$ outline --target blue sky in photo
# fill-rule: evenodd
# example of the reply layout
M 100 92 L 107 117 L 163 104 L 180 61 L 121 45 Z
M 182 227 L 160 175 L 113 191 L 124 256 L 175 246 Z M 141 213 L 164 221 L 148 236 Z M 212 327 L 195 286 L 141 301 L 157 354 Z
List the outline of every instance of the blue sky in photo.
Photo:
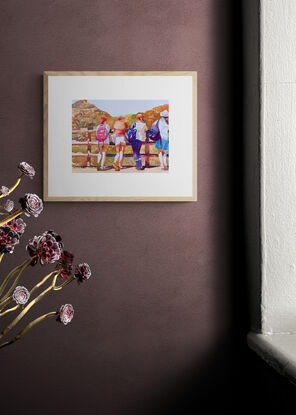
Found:
M 88 101 L 93 104 L 98 108 L 107 112 L 112 116 L 118 116 L 128 114 L 134 114 L 140 112 L 144 112 L 153 108 L 160 105 L 168 104 L 168 100 L 93 100 L 89 99 Z

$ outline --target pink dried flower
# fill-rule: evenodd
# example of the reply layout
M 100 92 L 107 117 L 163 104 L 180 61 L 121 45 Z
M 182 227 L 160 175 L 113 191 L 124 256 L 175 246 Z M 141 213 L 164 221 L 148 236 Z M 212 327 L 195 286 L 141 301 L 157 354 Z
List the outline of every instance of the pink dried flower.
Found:
M 59 313 L 59 320 L 65 325 L 66 325 L 72 321 L 74 314 L 74 309 L 72 305 L 70 304 L 65 304 L 61 306 Z
M 61 271 L 60 276 L 65 279 L 66 279 L 70 278 L 72 271 L 73 267 L 72 262 L 73 264 L 74 255 L 71 253 L 65 250 L 61 253 L 61 254 L 60 258 L 56 266 L 56 269 Z
M 24 222 L 22 218 L 16 218 L 18 219 L 14 219 L 8 222 L 7 224 L 10 228 L 11 229 L 15 231 L 21 236 L 24 232 L 26 227 L 26 223 Z
M 56 262 L 60 258 L 63 245 L 61 242 L 61 237 L 54 232 L 50 230 L 45 232 L 40 236 L 34 236 L 34 238 L 30 240 L 26 248 L 29 254 L 33 259 L 30 265 L 35 265 L 39 259 L 41 264 L 52 263 Z
M 26 304 L 28 302 L 30 295 L 29 291 L 25 287 L 21 286 L 17 286 L 14 291 L 13 294 L 13 299 L 17 304 L 22 305 Z
M 10 228 L 9 226 L 5 225 L 1 227 L 0 228 L 0 254 L 5 253 L 13 253 L 15 246 L 19 243 L 19 239 L 20 237 L 18 233 Z
M 80 263 L 82 264 L 77 265 L 75 271 L 75 277 L 81 282 L 82 282 L 89 279 L 91 275 L 91 271 L 90 266 L 86 263 Z
M 14 202 L 12 200 L 8 199 L 5 204 L 4 207 L 4 208 L 7 212 L 11 212 L 14 208 Z
M 1 186 L 0 189 L 0 195 L 2 195 L 7 196 L 9 193 L 9 188 L 5 186 Z
M 34 217 L 38 217 L 38 215 L 42 212 L 43 208 L 43 203 L 41 199 L 35 194 L 28 193 L 24 195 L 24 197 L 19 200 L 21 206 L 24 211 L 25 215 L 28 216 L 33 215 Z
M 23 174 L 29 177 L 31 178 L 32 180 L 35 175 L 35 170 L 32 166 L 25 162 L 21 162 L 18 166 L 19 171 Z

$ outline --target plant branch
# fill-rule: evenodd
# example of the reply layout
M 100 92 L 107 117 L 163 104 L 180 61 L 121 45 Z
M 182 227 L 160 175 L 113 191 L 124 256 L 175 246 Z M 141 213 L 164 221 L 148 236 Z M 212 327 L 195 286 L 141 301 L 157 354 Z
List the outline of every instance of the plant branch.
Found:
M 44 284 L 53 274 L 57 272 L 58 271 L 54 271 L 52 272 L 47 275 L 38 283 L 32 288 L 30 292 L 30 296 L 32 295 L 34 291 Z
M 1 338 L 15 326 L 24 316 L 31 308 L 43 298 L 46 294 L 54 289 L 57 278 L 59 274 L 56 274 L 53 279 L 53 281 L 51 285 L 46 289 L 42 292 L 24 308 L 12 322 L 0 333 L 0 338 Z
M 4 307 L 12 301 L 12 296 L 9 296 L 9 297 L 5 299 L 5 300 L 0 303 L 0 313 Z
M 30 264 L 31 262 L 31 258 L 29 258 L 27 262 L 20 270 L 12 285 L 11 286 L 4 296 L 2 297 L 1 301 L 5 300 L 13 291 L 17 284 L 19 280 L 23 273 Z M 1 304 L 0 306 L 1 308 Z
M 8 309 L 5 311 L 1 313 L 0 312 L 0 317 L 4 316 L 4 315 L 9 313 L 10 312 L 17 310 L 17 309 L 21 306 L 17 305 L 13 307 Z
M 7 194 L 2 194 L 0 195 L 0 199 L 6 196 L 14 191 L 15 189 L 19 184 L 21 180 L 22 174 L 21 175 L 17 180 L 15 184 L 10 188 Z
M 12 300 L 12 296 L 8 297 L 2 305 L 0 302 L 0 317 L 8 313 L 9 312 L 14 311 L 20 307 L 21 306 L 17 305 L 1 313 L 1 312 Z M 47 275 L 38 283 L 31 289 L 30 294 L 30 298 L 36 289 L 37 289 L 45 283 L 53 274 L 57 272 L 58 271 L 53 271 Z
M 44 320 L 50 317 L 52 317 L 58 315 L 58 312 L 52 312 L 48 313 L 39 317 L 31 322 L 20 332 L 12 339 L 9 341 L 5 342 L 0 345 L 0 348 L 2 348 L 11 344 L 18 340 L 24 335 L 33 327 Z
M 1 221 L 0 222 L 0 226 L 2 226 L 9 222 L 10 221 L 21 215 L 24 211 L 23 209 L 18 209 L 15 211 L 10 215 Z
M 0 286 L 0 295 L 2 294 L 5 289 L 5 288 L 9 281 L 16 272 L 26 264 L 29 259 L 26 259 L 24 262 L 13 269 L 11 270 L 4 280 Z M 30 260 L 31 262 L 33 258 L 30 258 Z
M 52 289 L 55 291 L 61 290 L 61 289 L 69 284 L 74 280 L 76 279 L 75 277 L 71 277 L 71 278 L 65 281 L 65 282 L 58 286 L 56 286 Z

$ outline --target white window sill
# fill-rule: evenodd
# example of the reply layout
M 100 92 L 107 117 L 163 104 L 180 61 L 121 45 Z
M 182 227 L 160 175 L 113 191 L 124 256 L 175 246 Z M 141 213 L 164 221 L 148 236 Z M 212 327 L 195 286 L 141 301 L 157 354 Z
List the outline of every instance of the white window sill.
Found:
M 296 334 L 262 334 L 251 332 L 248 335 L 248 345 L 253 350 L 270 365 L 282 375 L 288 378 L 292 382 L 296 385 Z

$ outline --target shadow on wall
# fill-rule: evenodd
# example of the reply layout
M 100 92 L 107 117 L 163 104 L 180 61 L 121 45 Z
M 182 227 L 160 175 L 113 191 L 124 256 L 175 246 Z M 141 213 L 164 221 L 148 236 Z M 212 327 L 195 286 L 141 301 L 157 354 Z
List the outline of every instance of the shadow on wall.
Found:
M 233 10 L 224 19 L 221 26 L 221 13 L 213 13 L 214 19 L 211 36 L 214 39 L 223 38 L 228 46 L 224 49 L 214 40 L 212 60 L 215 64 L 211 80 L 211 94 L 212 110 L 209 122 L 212 137 L 210 150 L 213 156 L 215 196 L 214 200 L 221 206 L 220 214 L 223 220 L 212 227 L 212 239 L 217 261 L 223 270 L 229 269 L 229 273 L 217 274 L 215 280 L 216 299 L 214 317 L 226 330 L 224 336 L 218 333 L 203 357 L 197 353 L 196 358 L 162 383 L 159 393 L 153 393 L 148 401 L 141 402 L 135 409 L 127 414 L 192 414 L 217 412 L 225 414 L 230 409 L 235 410 L 237 398 L 241 399 L 245 407 L 253 410 L 254 401 L 249 399 L 252 390 L 260 400 L 260 381 L 264 380 L 266 371 L 270 376 L 269 370 L 264 367 L 255 383 L 253 379 L 254 375 L 252 364 L 260 368 L 261 362 L 247 349 L 246 337 L 249 327 L 249 320 L 244 246 L 243 169 L 243 157 L 242 88 L 242 27 L 241 4 L 236 0 L 224 2 Z M 226 185 L 231 182 L 231 191 Z M 274 404 L 280 403 L 274 398 Z M 224 245 L 223 253 L 220 248 Z
M 157 396 L 153 396 L 150 401 L 139 405 L 132 415 L 140 414 L 142 415 L 159 414 L 198 414 L 202 409 L 203 413 L 215 413 L 218 405 L 220 413 L 233 407 L 232 398 L 233 389 L 231 388 L 233 375 L 229 369 L 231 364 L 230 345 L 226 339 L 225 343 L 217 344 L 215 348 L 207 353 L 203 358 L 199 357 L 195 363 L 191 361 L 187 368 L 183 367 L 181 371 L 175 378 L 171 377 L 162 385 L 162 389 Z

